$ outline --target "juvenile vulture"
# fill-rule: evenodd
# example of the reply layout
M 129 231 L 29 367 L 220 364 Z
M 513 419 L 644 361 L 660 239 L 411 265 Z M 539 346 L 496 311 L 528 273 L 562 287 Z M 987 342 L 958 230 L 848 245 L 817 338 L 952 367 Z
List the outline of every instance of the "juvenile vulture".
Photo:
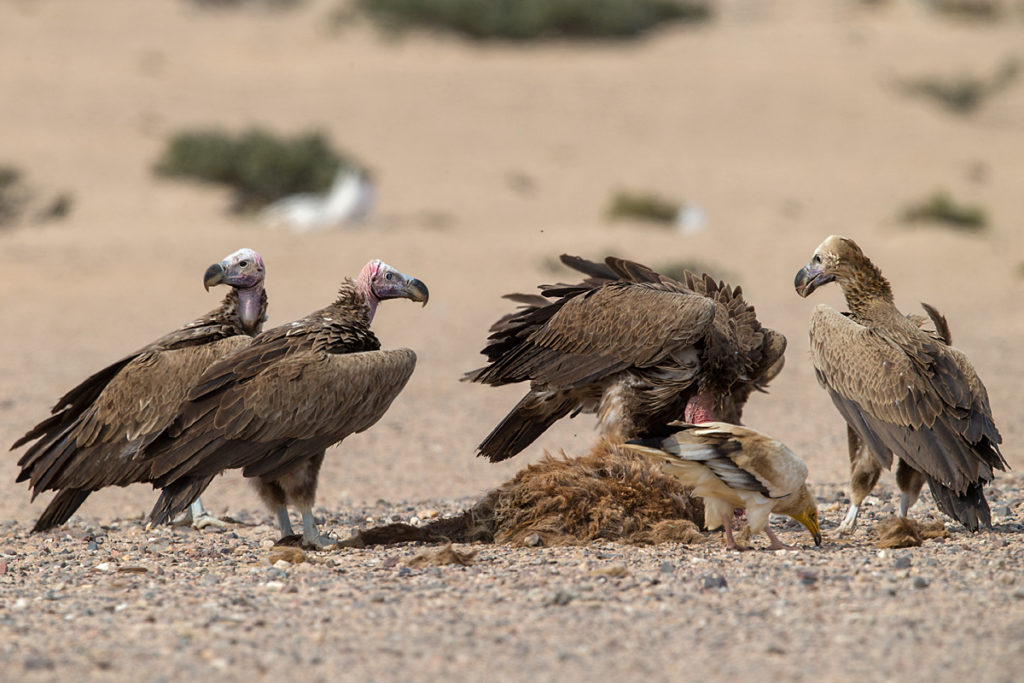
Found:
M 834 281 L 841 286 L 850 312 L 844 314 L 820 303 L 813 311 L 810 328 L 811 355 L 818 379 L 849 426 L 851 474 L 871 476 L 870 468 L 858 467 L 860 443 L 864 443 L 882 467 L 891 467 L 893 453 L 898 458 L 897 483 L 900 490 L 900 516 L 905 517 L 927 480 L 938 508 L 972 531 L 990 523 L 990 513 L 982 487 L 994 478 L 993 470 L 1008 467 L 999 450 L 1001 438 L 992 418 L 986 389 L 964 353 L 942 340 L 949 337 L 944 319 L 927 309 L 939 331 L 932 334 L 923 329 L 920 316 L 906 317 L 894 306 L 891 285 L 851 239 L 832 235 L 817 248 L 810 262 L 795 275 L 796 292 L 805 298 L 823 284 Z M 846 532 L 854 527 L 859 499 L 842 524 Z
M 174 421 L 146 450 L 154 486 L 164 489 L 151 515 L 153 523 L 165 523 L 201 493 L 215 475 L 227 469 L 241 468 L 244 476 L 253 479 L 263 501 L 275 512 L 283 535 L 292 535 L 287 506 L 295 505 L 302 515 L 303 543 L 319 547 L 332 543 L 316 529 L 312 514 L 318 476 L 326 448 L 377 423 L 408 380 L 415 366 L 416 355 L 409 349 L 383 350 L 369 326 L 381 300 L 403 297 L 426 304 L 429 291 L 421 281 L 406 276 L 376 259 L 364 266 L 358 278 L 345 280 L 334 303 L 304 318 L 263 332 L 245 347 L 214 364 L 193 386 Z
M 730 526 L 735 509 L 746 508 L 751 534 L 765 531 L 771 542 L 770 549 L 788 549 L 768 526 L 771 513 L 788 515 L 806 527 L 817 545 L 821 543 L 816 504 L 805 483 L 808 471 L 804 462 L 783 444 L 755 430 L 722 422 L 711 422 L 697 425 L 685 424 L 671 425 L 672 432 L 668 437 L 626 442 L 626 447 L 661 464 L 664 471 L 675 476 L 685 485 L 693 487 L 693 494 L 704 498 L 706 528 L 712 530 L 723 525 L 727 547 L 737 549 Z
M 43 531 L 65 522 L 94 490 L 113 485 L 124 486 L 147 479 L 149 468 L 139 452 L 172 420 L 192 383 L 218 358 L 249 343 L 250 336 L 259 332 L 266 318 L 267 298 L 264 288 L 265 267 L 260 255 L 250 249 L 240 249 L 206 270 L 203 282 L 206 288 L 222 283 L 231 286 L 220 307 L 91 375 L 57 401 L 50 415 L 17 441 L 12 449 L 35 440 L 18 462 L 21 471 L 16 481 L 29 481 L 34 497 L 46 490 L 58 490 L 32 530 Z M 192 509 L 194 526 L 218 522 L 204 514 L 198 499 Z
M 516 294 L 506 296 L 524 306 L 494 323 L 484 353 L 490 364 L 467 374 L 463 379 L 497 386 L 529 380 L 531 389 L 477 448 L 494 463 L 516 455 L 561 417 L 596 411 L 602 434 L 615 442 L 649 434 L 671 421 L 705 422 L 720 419 L 738 423 L 749 393 L 766 385 L 782 368 L 786 338 L 760 325 L 753 307 L 744 302 L 740 288 L 687 272 L 682 283 L 631 261 L 609 257 L 601 264 L 562 254 L 562 262 L 588 276 L 578 285 L 541 285 L 543 296 Z

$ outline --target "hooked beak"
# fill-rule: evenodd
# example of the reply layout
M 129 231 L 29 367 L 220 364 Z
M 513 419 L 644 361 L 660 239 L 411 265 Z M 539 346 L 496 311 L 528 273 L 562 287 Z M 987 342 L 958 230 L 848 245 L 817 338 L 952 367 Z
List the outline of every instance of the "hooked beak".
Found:
M 380 299 L 406 298 L 416 302 L 420 302 L 425 306 L 429 297 L 429 291 L 427 287 L 421 280 L 406 275 L 390 267 L 385 265 L 388 270 L 386 279 L 378 280 L 374 285 L 374 294 Z
M 217 263 L 210 266 L 206 271 L 204 275 L 204 286 L 207 292 L 211 287 L 220 284 L 224 281 L 225 270 L 221 263 Z
M 810 262 L 797 272 L 794 281 L 794 286 L 797 292 L 800 296 L 805 298 L 821 285 L 834 281 L 834 274 L 825 271 L 819 264 Z
M 792 518 L 801 523 L 811 534 L 816 546 L 820 546 L 822 541 L 820 529 L 818 524 L 816 511 L 806 511 L 796 515 Z

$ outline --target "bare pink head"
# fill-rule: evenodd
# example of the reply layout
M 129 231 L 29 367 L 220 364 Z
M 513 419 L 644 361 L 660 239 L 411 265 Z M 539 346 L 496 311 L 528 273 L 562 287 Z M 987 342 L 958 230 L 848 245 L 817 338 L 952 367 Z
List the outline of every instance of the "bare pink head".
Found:
M 238 294 L 238 313 L 244 329 L 251 334 L 259 323 L 265 275 L 265 265 L 260 255 L 254 249 L 242 248 L 229 255 L 219 262 L 210 266 L 204 274 L 204 286 L 208 291 L 211 286 L 223 284 L 233 287 Z
M 418 279 L 405 275 L 377 258 L 364 265 L 356 280 L 356 284 L 359 291 L 364 297 L 370 309 L 370 319 L 372 320 L 379 302 L 386 299 L 401 298 L 406 298 L 426 305 L 429 297 L 429 291 L 425 284 Z

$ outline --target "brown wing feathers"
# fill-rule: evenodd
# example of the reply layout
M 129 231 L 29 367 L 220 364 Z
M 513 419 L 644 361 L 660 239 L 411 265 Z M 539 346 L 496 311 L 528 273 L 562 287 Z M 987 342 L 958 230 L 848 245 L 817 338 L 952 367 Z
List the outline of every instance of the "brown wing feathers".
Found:
M 578 284 L 541 285 L 542 295 L 509 295 L 522 308 L 497 320 L 483 352 L 490 364 L 467 374 L 464 379 L 495 385 L 531 380 L 531 392 L 521 400 L 481 444 L 478 451 L 494 461 L 513 456 L 561 417 L 582 410 L 594 411 L 602 396 L 614 382 L 625 382 L 631 387 L 625 394 L 631 416 L 620 426 L 631 432 L 630 421 L 639 423 L 639 432 L 654 424 L 682 418 L 684 405 L 698 392 L 706 389 L 722 404 L 733 398 L 736 405 L 727 410 L 729 418 L 740 411 L 750 390 L 739 390 L 735 397 L 728 396 L 736 383 L 747 382 L 753 390 L 756 377 L 767 383 L 766 371 L 780 360 L 786 344 L 782 336 L 760 327 L 753 309 L 743 301 L 740 290 L 688 272 L 685 283 L 668 278 L 641 264 L 610 257 L 602 264 L 563 254 L 562 262 L 588 276 Z
M 851 312 L 845 315 L 820 304 L 813 313 L 810 332 L 812 356 L 818 378 L 847 422 L 885 467 L 891 464 L 892 453 L 926 477 L 939 508 L 972 530 L 990 522 L 989 510 L 983 494 L 983 485 L 994 477 L 993 470 L 1008 467 L 998 448 L 1001 438 L 993 420 L 985 388 L 964 353 L 948 345 L 950 334 L 946 319 L 930 306 L 923 306 L 936 329 L 934 333 L 922 329 L 923 317 L 902 315 L 894 305 L 890 285 L 854 242 L 834 235 L 819 246 L 812 260 L 796 275 L 797 292 L 806 297 L 820 285 L 834 280 L 841 286 Z

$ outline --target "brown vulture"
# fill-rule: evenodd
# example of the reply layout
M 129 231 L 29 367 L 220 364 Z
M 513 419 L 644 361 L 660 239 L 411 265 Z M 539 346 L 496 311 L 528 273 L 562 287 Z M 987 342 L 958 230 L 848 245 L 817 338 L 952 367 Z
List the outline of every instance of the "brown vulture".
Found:
M 34 526 L 33 531 L 44 531 L 65 522 L 94 490 L 113 485 L 124 486 L 147 479 L 148 465 L 140 455 L 140 450 L 171 422 L 192 383 L 218 358 L 249 343 L 250 336 L 259 332 L 266 318 L 267 298 L 264 288 L 265 266 L 259 254 L 250 249 L 240 249 L 206 270 L 204 281 L 205 288 L 222 283 L 231 286 L 220 307 L 91 375 L 58 400 L 50 415 L 17 441 L 12 449 L 35 440 L 18 462 L 21 469 L 17 481 L 28 480 L 34 496 L 49 489 L 58 491 Z M 219 522 L 205 514 L 198 499 L 192 509 L 194 526 Z
M 423 282 L 402 274 L 379 260 L 372 260 L 362 270 L 356 280 L 345 280 L 334 303 L 304 318 L 263 332 L 245 347 L 218 361 L 195 383 L 172 423 L 146 450 L 154 486 L 164 489 L 151 514 L 152 523 L 165 523 L 199 496 L 215 475 L 227 469 L 241 468 L 244 476 L 252 479 L 264 502 L 274 511 L 284 537 L 293 535 L 287 505 L 295 505 L 302 515 L 303 543 L 321 548 L 332 542 L 315 527 L 312 512 L 318 475 L 326 449 L 350 434 L 366 430 L 381 418 L 412 374 L 417 356 L 409 349 L 384 350 L 369 327 L 381 300 L 403 297 L 426 304 L 429 292 Z
M 735 509 L 745 509 L 752 535 L 764 530 L 771 542 L 770 549 L 791 549 L 777 538 L 769 526 L 770 513 L 784 514 L 801 523 L 811 534 L 817 546 L 821 543 L 816 504 L 806 485 L 808 471 L 805 463 L 782 443 L 755 430 L 722 422 L 695 424 L 673 424 L 670 436 L 627 442 L 625 447 L 660 463 L 664 472 L 674 476 L 705 500 L 705 527 L 710 530 L 723 526 L 727 545 L 731 549 L 737 548 L 730 528 Z
M 541 285 L 543 296 L 516 294 L 506 296 L 524 306 L 494 323 L 485 349 L 489 365 L 469 373 L 463 379 L 497 386 L 529 380 L 530 390 L 477 448 L 494 463 L 516 455 L 561 417 L 582 412 L 597 412 L 602 434 L 615 441 L 652 434 L 671 421 L 703 422 L 717 420 L 739 422 L 743 406 L 752 391 L 765 385 L 782 369 L 785 337 L 760 325 L 753 307 L 744 302 L 740 288 L 687 272 L 682 283 L 640 264 L 610 256 L 601 264 L 563 254 L 562 262 L 588 276 L 578 284 Z
M 810 262 L 795 275 L 796 292 L 805 298 L 823 284 L 834 281 L 841 286 L 850 311 L 844 314 L 820 303 L 813 312 L 810 327 L 811 356 L 819 380 L 848 425 L 852 478 L 866 474 L 856 451 L 864 443 L 882 467 L 891 468 L 893 453 L 898 458 L 897 483 L 900 490 L 900 516 L 905 518 L 927 480 L 938 508 L 973 532 L 982 524 L 990 527 L 990 513 L 982 487 L 994 478 L 993 470 L 1008 468 L 997 446 L 1002 441 L 992 417 L 986 390 L 964 352 L 947 344 L 948 332 L 944 319 L 926 307 L 938 330 L 935 334 L 922 329 L 921 316 L 906 317 L 895 307 L 890 284 L 854 241 L 833 234 L 816 249 Z M 848 532 L 855 525 L 859 500 L 855 500 L 842 528 Z M 851 487 L 864 492 L 864 481 Z M 868 480 L 866 490 L 875 484 Z

